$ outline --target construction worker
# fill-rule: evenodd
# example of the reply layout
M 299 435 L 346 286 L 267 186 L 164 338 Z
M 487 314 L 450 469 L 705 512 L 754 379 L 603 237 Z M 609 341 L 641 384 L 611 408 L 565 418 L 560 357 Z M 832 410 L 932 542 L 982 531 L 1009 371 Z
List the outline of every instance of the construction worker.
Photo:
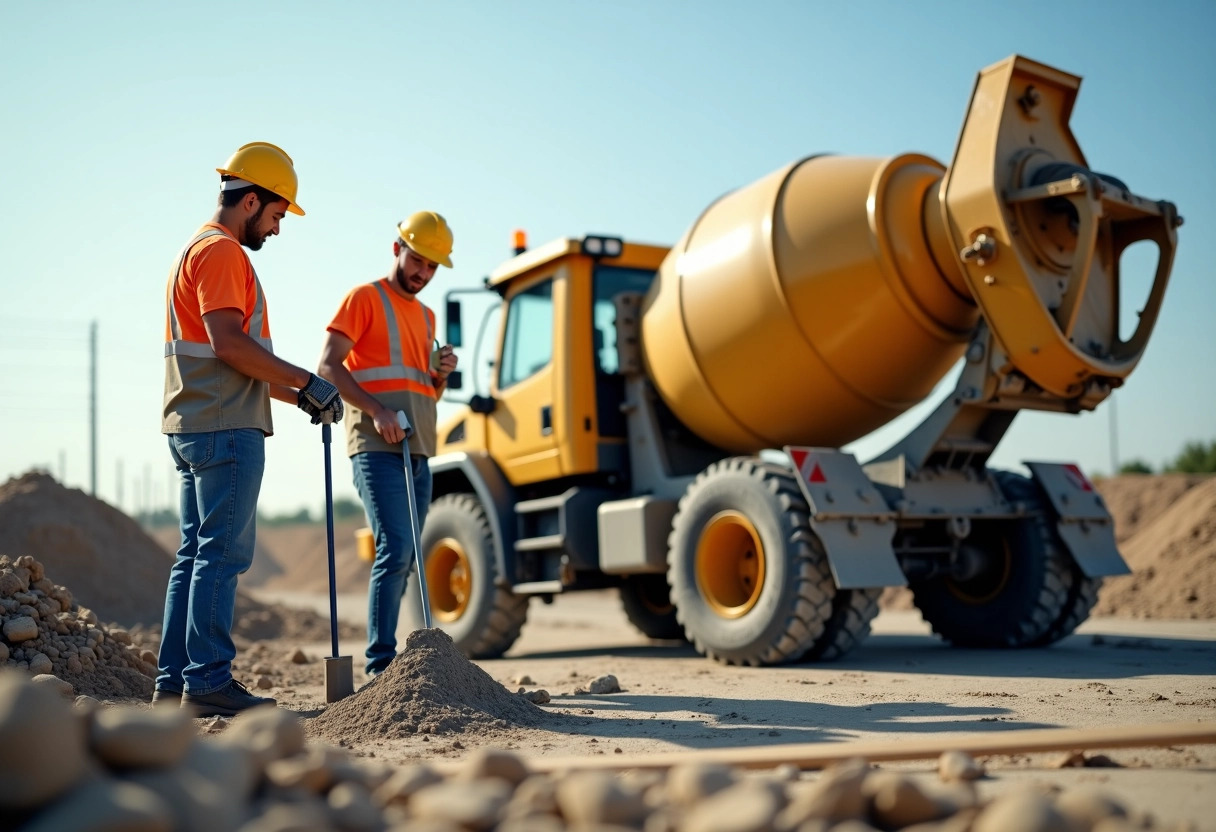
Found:
M 168 282 L 163 427 L 180 479 L 181 541 L 168 583 L 153 705 L 179 703 L 204 716 L 230 716 L 256 705 L 275 704 L 275 700 L 253 695 L 230 674 L 235 649 L 231 636 L 238 576 L 248 570 L 254 554 L 256 505 L 264 468 L 264 439 L 272 433 L 270 397 L 296 405 L 310 415 L 314 424 L 340 420 L 344 407 L 333 384 L 273 355 L 266 298 L 244 247 L 257 252 L 269 237 L 278 234 L 285 213 L 305 214 L 296 202 L 297 178 L 291 158 L 275 145 L 258 142 L 242 146 L 218 172 L 221 177 L 217 212 L 192 237 L 175 260 Z
M 440 264 L 451 269 L 452 232 L 442 215 L 423 210 L 399 224 L 393 245 L 394 263 L 388 276 L 356 288 L 347 295 L 329 326 L 317 373 L 334 382 L 348 405 L 346 420 L 348 454 L 351 458 L 355 485 L 364 504 L 377 550 L 370 575 L 366 672 L 373 677 L 384 670 L 395 656 L 399 611 L 414 557 L 402 445 L 405 436 L 396 413 L 403 410 L 413 431 L 407 445 L 419 526 L 424 522 L 433 489 L 427 460 L 436 450 L 436 402 L 458 360 L 449 344 L 433 352 L 435 316 L 416 296 L 430 282 Z

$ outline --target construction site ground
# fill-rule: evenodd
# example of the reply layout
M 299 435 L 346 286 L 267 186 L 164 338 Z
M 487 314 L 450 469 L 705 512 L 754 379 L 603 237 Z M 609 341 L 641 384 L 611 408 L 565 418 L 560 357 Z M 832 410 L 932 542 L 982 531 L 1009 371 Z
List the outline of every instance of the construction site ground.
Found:
M 1208 722 L 1216 718 L 1216 622 L 1093 618 L 1075 635 L 1050 648 L 1010 652 L 953 649 L 934 637 L 915 611 L 887 610 L 875 620 L 872 636 L 840 662 L 767 668 L 729 667 L 705 660 L 686 644 L 650 642 L 627 622 L 614 591 L 595 591 L 560 597 L 550 606 L 534 600 L 522 637 L 504 658 L 476 663 L 508 689 L 547 690 L 552 700 L 542 708 L 565 717 L 547 728 L 518 727 L 484 738 L 468 731 L 457 736 L 363 737 L 356 730 L 343 735 L 350 748 L 382 760 L 458 760 L 485 742 L 533 757 L 633 754 L 715 748 L 865 740 L 912 741 L 920 737 L 1035 728 L 1111 728 L 1147 722 Z M 985 759 L 990 776 L 979 784 L 981 791 L 995 792 L 1028 784 L 1098 790 L 1154 817 L 1159 824 L 1190 822 L 1195 829 L 1216 829 L 1216 746 L 1101 751 L 1117 767 L 1061 767 L 1065 753 L 1006 756 Z M 313 663 L 296 669 L 290 688 L 273 691 L 285 706 L 312 715 L 325 708 L 322 657 L 331 654 L 328 641 L 303 645 Z M 268 592 L 263 598 L 328 612 L 326 596 Z M 364 617 L 365 596 L 349 594 L 339 597 L 339 616 L 353 622 Z M 609 674 L 618 678 L 620 693 L 584 694 L 590 680 Z M 935 779 L 936 760 L 884 764 Z M 345 640 L 340 652 L 360 657 L 363 643 Z M 367 681 L 357 668 L 356 687 Z M 1103 762 L 1095 751 L 1088 762 Z M 284 655 L 296 645 L 283 644 Z

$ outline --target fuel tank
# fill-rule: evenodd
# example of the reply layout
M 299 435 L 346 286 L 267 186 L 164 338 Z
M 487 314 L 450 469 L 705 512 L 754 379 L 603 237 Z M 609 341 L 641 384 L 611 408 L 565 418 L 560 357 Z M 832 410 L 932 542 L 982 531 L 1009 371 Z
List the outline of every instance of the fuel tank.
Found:
M 875 430 L 926 397 L 961 356 L 980 315 L 956 260 L 937 204 L 945 167 L 929 157 L 910 154 L 884 159 L 812 155 L 722 197 L 707 208 L 667 256 L 643 305 L 642 346 L 647 372 L 667 406 L 698 436 L 728 451 L 746 453 L 787 444 L 838 447 Z

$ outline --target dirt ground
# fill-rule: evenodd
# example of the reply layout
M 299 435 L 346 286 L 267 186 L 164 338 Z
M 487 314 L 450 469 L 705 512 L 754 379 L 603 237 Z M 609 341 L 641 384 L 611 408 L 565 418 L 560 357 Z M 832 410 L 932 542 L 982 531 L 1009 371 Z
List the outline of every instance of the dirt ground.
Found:
M 1108 728 L 1156 722 L 1211 723 L 1216 716 L 1216 617 L 1212 611 L 1216 480 L 1152 478 L 1102 490 L 1115 514 L 1122 548 L 1137 573 L 1105 589 L 1096 614 L 1076 634 L 1047 649 L 1004 651 L 955 650 L 933 637 L 915 610 L 886 607 L 865 643 L 837 662 L 766 668 L 729 667 L 707 661 L 685 643 L 651 642 L 629 625 L 614 591 L 598 591 L 558 597 L 550 606 L 534 600 L 522 636 L 502 660 L 411 665 L 408 651 L 371 685 L 361 671 L 366 598 L 364 565 L 347 563 L 338 608 L 342 626 L 340 653 L 354 656 L 356 695 L 342 703 L 325 705 L 328 599 L 316 582 L 315 530 L 295 530 L 289 544 L 263 531 L 259 556 L 270 559 L 260 586 L 241 583 L 248 597 L 238 630 L 235 675 L 303 717 L 309 737 L 385 763 L 461 761 L 483 746 L 511 749 L 533 760 L 797 744 L 952 737 L 1029 728 Z M 1216 746 L 1104 750 L 1112 766 L 1099 768 L 1096 750 L 1085 767 L 1058 768 L 1059 754 L 989 757 L 979 791 L 989 795 L 1024 786 L 1096 790 L 1155 820 L 1158 828 L 1216 829 Z M 169 556 L 161 549 L 154 555 L 102 504 L 68 503 L 36 515 L 28 500 L 76 500 L 73 493 L 42 481 L 6 484 L 0 498 L 0 541 L 13 556 L 39 543 L 48 580 L 65 583 L 95 575 L 97 558 L 121 565 L 123 557 L 153 558 L 167 574 Z M 137 647 L 155 647 L 156 602 L 134 605 L 129 595 L 122 609 Z M 933 779 L 935 761 L 884 765 Z M 19 504 L 29 527 L 23 538 L 6 508 Z M 589 694 L 610 674 L 620 689 Z M 84 532 L 48 532 L 50 521 Z M 143 560 L 130 566 L 132 575 L 148 570 Z M 96 602 L 101 621 L 115 620 Z

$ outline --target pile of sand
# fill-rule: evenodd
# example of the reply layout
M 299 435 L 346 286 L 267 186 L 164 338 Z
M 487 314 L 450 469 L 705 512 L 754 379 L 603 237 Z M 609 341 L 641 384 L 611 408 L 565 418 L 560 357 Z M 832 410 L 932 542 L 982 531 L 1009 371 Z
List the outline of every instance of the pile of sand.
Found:
M 404 648 L 384 671 L 356 693 L 332 705 L 310 723 L 309 734 L 336 742 L 340 740 L 358 744 L 385 738 L 421 734 L 483 733 L 523 726 L 534 727 L 556 718 L 518 694 L 513 694 L 461 654 L 448 634 L 438 629 L 416 630 L 407 637 Z
M 111 630 L 100 624 L 92 611 L 77 605 L 70 590 L 53 582 L 46 574 L 42 563 L 29 556 L 12 559 L 0 555 L 0 666 L 21 670 L 35 675 L 52 674 L 69 683 L 77 693 L 112 698 L 145 700 L 151 696 L 155 672 L 154 657 L 131 648 L 132 638 L 120 628 Z
M 0 485 L 0 553 L 16 557 L 29 554 L 43 563 L 48 571 L 69 586 L 81 603 L 94 610 L 101 619 L 127 625 L 150 624 L 161 621 L 171 559 L 147 536 L 136 522 L 117 509 L 76 489 L 67 489 L 45 473 L 31 472 Z
M 1216 477 L 1174 477 L 1121 477 L 1099 486 L 1113 511 L 1117 505 L 1121 511 L 1116 516 L 1116 532 L 1120 539 L 1120 550 L 1134 574 L 1105 580 L 1094 614 L 1128 617 L 1166 619 L 1216 619 Z M 1144 480 L 1138 490 L 1127 479 Z
M 0 553 L 16 557 L 31 554 L 71 590 L 80 603 L 94 611 L 99 619 L 125 626 L 143 625 L 155 628 L 162 622 L 165 594 L 172 558 L 130 518 L 115 508 L 76 489 L 66 488 L 45 473 L 31 472 L 0 485 Z M 311 611 L 261 603 L 238 592 L 233 634 L 250 640 L 284 638 L 312 641 L 329 638 L 329 620 Z M 363 634 L 363 629 L 345 627 L 340 631 L 349 636 Z

